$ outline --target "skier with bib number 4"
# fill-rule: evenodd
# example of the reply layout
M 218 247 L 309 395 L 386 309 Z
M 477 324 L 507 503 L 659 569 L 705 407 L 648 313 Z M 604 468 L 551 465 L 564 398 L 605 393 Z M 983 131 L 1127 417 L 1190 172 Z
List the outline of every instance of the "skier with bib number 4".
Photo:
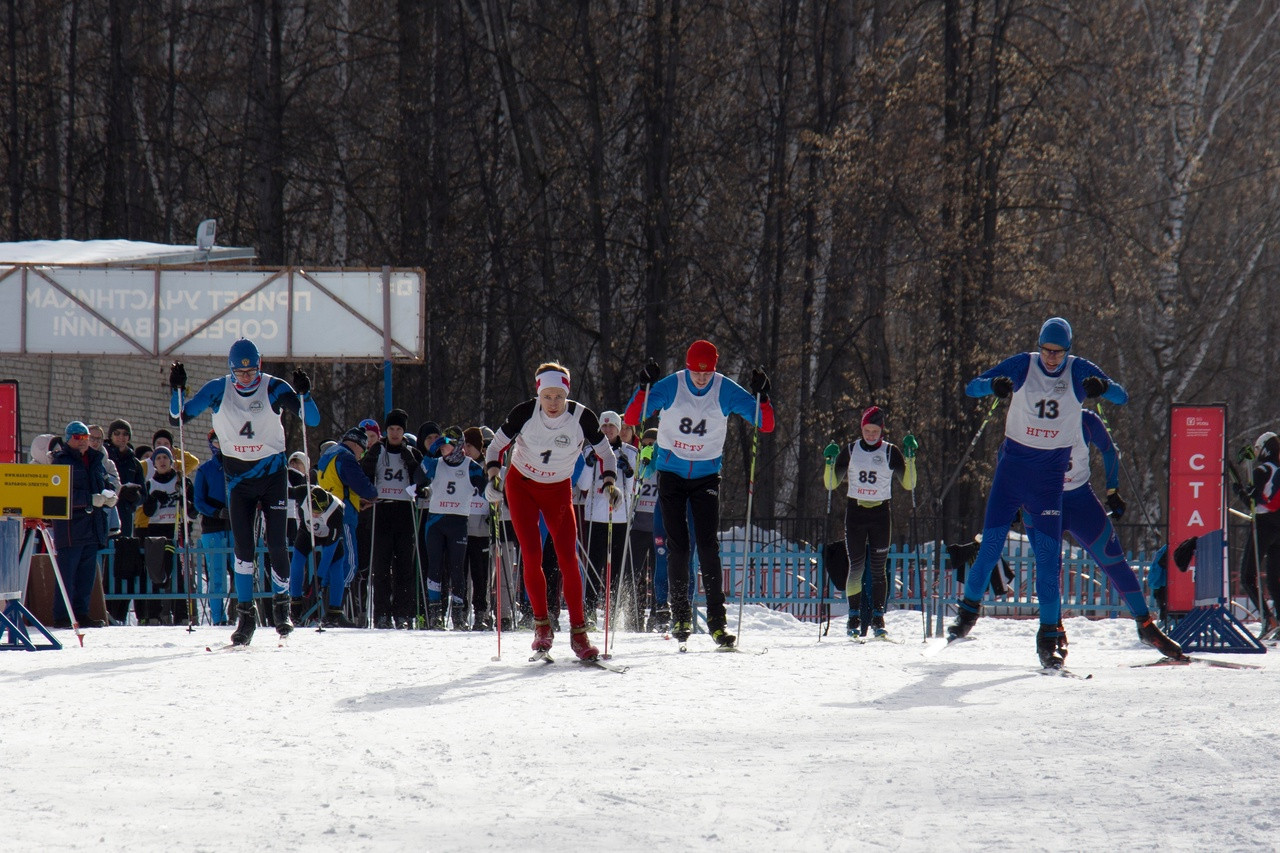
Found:
M 733 647 L 737 638 L 726 630 L 727 622 L 718 537 L 720 472 L 729 416 L 735 413 L 766 434 L 774 429 L 774 410 L 769 399 L 770 383 L 765 371 L 753 369 L 749 391 L 717 371 L 718 351 L 710 341 L 697 340 L 687 349 L 685 368 L 662 378 L 659 365 L 651 358 L 640 372 L 640 383 L 624 414 L 624 422 L 635 426 L 643 419 L 660 413 L 655 459 L 658 481 L 659 504 L 664 520 L 668 549 L 668 579 L 673 636 L 683 647 L 693 628 L 690 594 L 690 564 L 691 546 L 688 521 L 692 521 L 706 601 L 708 630 L 718 646 Z
M 824 452 L 824 485 L 829 492 L 838 488 L 841 478 L 848 481 L 847 501 L 845 513 L 845 540 L 850 562 L 846 593 L 849 604 L 847 635 L 853 638 L 859 634 L 864 567 L 863 563 L 869 550 L 872 591 L 872 629 L 877 639 L 888 639 L 884 616 L 888 592 L 886 565 L 891 539 L 891 502 L 893 477 L 896 473 L 904 489 L 913 490 L 917 482 L 916 461 L 917 441 L 910 433 L 904 437 L 901 450 L 883 439 L 885 420 L 884 412 L 876 405 L 864 410 L 861 420 L 861 439 L 838 450 L 833 441 Z
M 577 553 L 577 526 L 572 500 L 572 472 L 585 443 L 598 456 L 604 492 L 611 506 L 619 507 L 623 494 L 616 484 L 616 459 L 609 442 L 600 429 L 596 413 L 576 401 L 569 400 L 570 374 L 565 366 L 551 361 L 538 366 L 535 376 L 536 397 L 515 406 L 495 434 L 486 454 L 486 498 L 494 505 L 506 499 L 521 554 L 524 581 L 533 615 L 535 636 L 532 645 L 536 657 L 545 657 L 554 639 L 548 607 L 559 604 L 548 600 L 542 565 L 542 540 L 539 528 L 539 514 L 547 525 L 563 579 L 563 592 L 571 623 L 570 646 L 577 657 L 584 661 L 599 661 L 600 652 L 590 641 L 584 613 L 584 594 Z M 502 451 L 514 445 L 505 482 L 500 477 Z
M 977 558 L 969 571 L 955 621 L 948 626 L 948 642 L 967 636 L 980 615 L 982 597 L 1001 553 L 1014 515 L 1021 508 L 1030 528 L 1030 537 L 1036 562 L 1040 623 L 1037 639 L 1037 654 L 1044 669 L 1061 669 L 1066 658 L 1067 638 L 1060 619 L 1060 588 L 1063 491 L 1074 448 L 1082 439 L 1082 404 L 1085 399 L 1098 397 L 1119 405 L 1128 401 L 1128 393 L 1093 363 L 1068 353 L 1072 345 L 1072 328 L 1064 318 L 1053 317 L 1043 322 L 1038 339 L 1039 351 L 1015 354 L 970 381 L 964 391 L 971 397 L 995 396 L 1010 399 L 1003 440 L 986 506 L 982 542 Z
M 262 372 L 260 351 L 252 341 L 242 338 L 232 344 L 228 356 L 229 374 L 207 382 L 194 396 L 186 397 L 187 374 L 182 362 L 172 363 L 169 376 L 171 395 L 169 413 L 171 424 L 186 423 L 210 409 L 214 426 L 221 449 L 229 496 L 228 515 L 233 538 L 235 586 L 238 621 L 231 638 L 232 645 L 248 646 L 256 629 L 256 613 L 253 601 L 253 579 L 255 567 L 254 515 L 261 509 L 273 577 L 273 617 L 278 634 L 283 638 L 292 631 L 288 585 L 290 559 L 287 548 L 287 498 L 286 445 L 281 413 L 287 411 L 304 419 L 306 426 L 318 426 L 321 416 L 310 394 L 310 377 L 300 369 L 294 370 L 292 383 Z

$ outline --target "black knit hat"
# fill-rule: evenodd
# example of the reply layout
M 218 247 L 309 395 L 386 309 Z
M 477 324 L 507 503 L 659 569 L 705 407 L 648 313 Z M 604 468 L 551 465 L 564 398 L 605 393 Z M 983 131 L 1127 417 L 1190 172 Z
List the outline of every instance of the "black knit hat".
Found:
M 359 427 L 353 427 L 343 434 L 340 440 L 343 442 L 351 441 L 357 444 L 363 449 L 367 449 L 368 438 L 365 430 Z
M 403 409 L 395 408 L 386 414 L 385 422 L 387 427 L 398 426 L 403 429 L 407 429 L 408 421 L 408 415 Z
M 165 428 L 160 428 L 153 433 L 152 444 L 154 446 L 159 438 L 166 438 L 172 446 L 173 440 L 173 435 L 171 431 Z
M 109 436 L 117 430 L 125 430 L 131 439 L 132 433 L 131 425 L 126 420 L 118 418 L 110 422 L 107 433 Z

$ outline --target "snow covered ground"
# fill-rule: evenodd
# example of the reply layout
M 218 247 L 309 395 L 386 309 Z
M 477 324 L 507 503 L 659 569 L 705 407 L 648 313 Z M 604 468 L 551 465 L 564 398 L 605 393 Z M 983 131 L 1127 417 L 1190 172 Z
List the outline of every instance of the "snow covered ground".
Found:
M 982 619 L 971 642 L 925 657 L 918 613 L 891 613 L 890 628 L 905 644 L 854 644 L 834 632 L 818 644 L 815 627 L 762 609 L 748 608 L 741 642 L 764 655 L 714 653 L 706 635 L 694 636 L 687 656 L 657 635 L 621 635 L 613 652 L 631 670 L 621 675 L 571 664 L 566 634 L 557 635 L 555 665 L 527 663 L 530 633 L 505 634 L 499 662 L 493 634 L 300 629 L 284 649 L 263 629 L 248 652 L 205 652 L 227 638 L 228 629 L 116 628 L 88 631 L 83 649 L 63 630 L 66 650 L 0 655 L 0 850 L 672 850 L 1275 850 L 1280 843 L 1280 817 L 1274 782 L 1280 748 L 1280 669 L 1276 654 L 1228 657 L 1264 667 L 1258 672 L 1195 667 L 1129 668 L 1159 656 L 1138 644 L 1130 620 L 1069 620 L 1070 666 L 1093 680 L 1042 677 L 1035 669 L 1034 622 Z

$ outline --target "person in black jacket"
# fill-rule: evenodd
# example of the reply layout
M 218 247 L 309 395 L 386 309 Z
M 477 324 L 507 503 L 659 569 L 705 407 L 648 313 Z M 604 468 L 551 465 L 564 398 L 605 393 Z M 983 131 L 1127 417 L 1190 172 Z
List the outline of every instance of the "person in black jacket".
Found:
M 417 574 L 414 557 L 415 518 L 413 510 L 414 496 L 407 489 L 415 484 L 422 458 L 421 453 L 404 439 L 409 415 L 398 407 L 387 414 L 385 431 L 377 442 L 371 445 L 360 461 L 361 468 L 377 488 L 378 494 L 372 516 L 371 567 L 373 586 L 373 610 L 376 628 L 407 627 L 415 614 L 415 584 Z
M 107 442 L 104 446 L 107 456 L 115 465 L 121 486 L 119 491 L 117 508 L 120 516 L 121 536 L 129 537 L 134 535 L 135 512 L 142 500 L 145 478 L 144 469 L 131 444 L 131 425 L 123 419 L 114 419 L 109 425 L 107 431 Z
M 77 623 L 83 627 L 104 627 L 106 622 L 90 619 L 89 614 L 90 599 L 97 573 L 97 552 L 107 544 L 107 506 L 115 503 L 117 496 L 108 487 L 104 452 L 90 448 L 88 427 L 82 421 L 72 421 L 66 427 L 63 438 L 64 444 L 51 458 L 52 464 L 71 466 L 71 502 L 69 519 L 53 521 L 53 535 L 58 567 Z M 62 597 L 57 595 L 54 604 L 54 627 L 72 627 L 72 614 L 68 614 Z

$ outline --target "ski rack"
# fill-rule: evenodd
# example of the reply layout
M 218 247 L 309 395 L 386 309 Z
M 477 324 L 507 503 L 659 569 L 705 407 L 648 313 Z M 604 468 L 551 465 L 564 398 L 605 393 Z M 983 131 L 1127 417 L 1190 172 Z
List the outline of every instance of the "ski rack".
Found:
M 1268 650 L 1226 606 L 1227 599 L 1221 586 L 1226 545 L 1222 528 L 1199 537 L 1196 548 L 1195 565 L 1196 598 L 1194 608 L 1170 631 L 1170 638 L 1179 643 L 1184 652 L 1209 652 L 1247 654 L 1265 654 Z

